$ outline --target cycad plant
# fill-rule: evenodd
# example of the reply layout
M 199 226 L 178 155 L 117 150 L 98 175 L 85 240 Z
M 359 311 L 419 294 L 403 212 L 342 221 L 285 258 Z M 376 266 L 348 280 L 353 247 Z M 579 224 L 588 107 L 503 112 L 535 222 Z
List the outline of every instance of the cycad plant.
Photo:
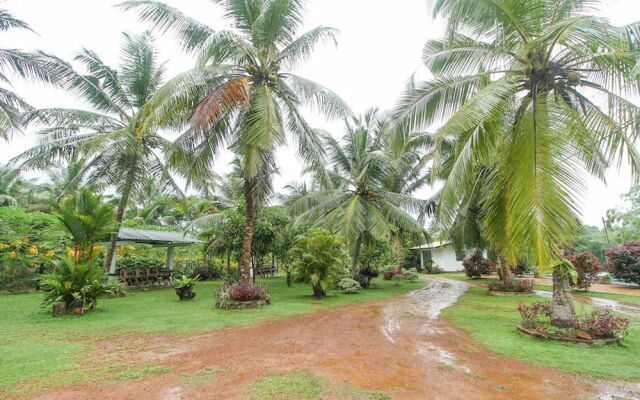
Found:
M 621 27 L 613 26 L 608 20 L 592 15 L 600 2 L 581 0 L 529 0 L 517 1 L 495 0 L 440 0 L 435 3 L 434 14 L 448 19 L 445 39 L 428 41 L 424 51 L 424 61 L 434 78 L 418 85 L 403 98 L 395 116 L 401 123 L 413 128 L 443 123 L 435 137 L 436 141 L 455 140 L 456 151 L 441 194 L 438 212 L 439 221 L 447 226 L 455 220 L 466 192 L 475 186 L 481 166 L 491 166 L 486 175 L 482 202 L 484 231 L 491 246 L 511 264 L 519 257 L 531 254 L 534 264 L 547 269 L 557 264 L 578 226 L 580 197 L 584 190 L 584 177 L 587 173 L 602 179 L 608 166 L 626 159 L 637 178 L 640 168 L 640 154 L 635 146 L 640 110 L 628 99 L 638 95 L 638 46 L 640 42 L 638 23 Z M 434 169 L 443 165 L 436 159 Z
M 114 187 L 119 198 L 116 216 L 117 226 L 113 235 L 105 263 L 109 268 L 115 250 L 117 234 L 131 196 L 142 190 L 146 180 L 153 179 L 164 194 L 182 197 L 182 192 L 171 176 L 162 155 L 171 147 L 172 143 L 158 135 L 158 126 L 152 122 L 153 111 L 148 103 L 163 82 L 164 64 L 159 62 L 153 39 L 149 33 L 132 36 L 125 34 L 120 67 L 115 69 L 105 64 L 95 52 L 84 49 L 76 56 L 76 60 L 85 66 L 87 74 L 77 72 L 67 63 L 52 56 L 42 55 L 42 59 L 49 69 L 55 72 L 56 82 L 65 89 L 77 95 L 91 105 L 94 111 L 55 108 L 35 110 L 27 114 L 27 122 L 47 126 L 39 133 L 44 136 L 38 144 L 15 159 L 25 167 L 42 169 L 61 159 L 80 157 L 85 159 L 84 167 L 76 175 L 97 186 Z
M 149 22 L 159 30 L 171 30 L 176 33 L 185 49 L 197 54 L 197 66 L 167 83 L 154 100 L 157 119 L 165 124 L 182 126 L 186 122 L 191 128 L 177 140 L 172 162 L 187 171 L 188 182 L 211 173 L 214 157 L 224 145 L 230 146 L 242 161 L 246 219 L 241 267 L 241 279 L 248 282 L 254 222 L 256 215 L 272 190 L 272 179 L 275 169 L 275 149 L 287 142 L 287 134 L 293 135 L 300 156 L 307 162 L 318 166 L 322 163 L 324 154 L 318 132 L 310 127 L 301 113 L 301 107 L 310 106 L 330 117 L 343 117 L 348 114 L 348 107 L 330 90 L 291 72 L 300 63 L 308 58 L 319 42 L 335 43 L 335 29 L 320 26 L 302 35 L 298 35 L 304 12 L 305 0 L 218 0 L 233 28 L 229 30 L 216 30 L 197 22 L 165 4 L 147 0 L 134 0 L 123 3 L 122 8 L 136 10 L 141 19 Z
M 65 197 L 58 202 L 52 202 L 53 212 L 72 236 L 74 245 L 73 258 L 77 263 L 92 263 L 96 242 L 109 236 L 115 228 L 113 208 L 102 202 L 101 196 L 93 193 L 87 189 L 83 189 Z
M 394 173 L 394 163 L 388 159 L 383 146 L 388 125 L 377 110 L 371 110 L 359 119 L 355 118 L 346 124 L 346 132 L 341 141 L 336 140 L 331 137 L 326 137 L 326 147 L 331 161 L 329 169 L 316 173 L 319 178 L 318 189 L 301 196 L 291 206 L 292 211 L 298 214 L 297 223 L 312 223 L 326 228 L 347 238 L 353 247 L 352 268 L 353 272 L 357 271 L 360 254 L 363 242 L 369 239 L 381 240 L 388 243 L 392 236 L 401 232 L 424 234 L 423 226 L 410 213 L 420 214 L 428 207 L 427 202 L 416 199 L 405 193 L 399 193 L 387 189 L 384 184 L 389 174 Z

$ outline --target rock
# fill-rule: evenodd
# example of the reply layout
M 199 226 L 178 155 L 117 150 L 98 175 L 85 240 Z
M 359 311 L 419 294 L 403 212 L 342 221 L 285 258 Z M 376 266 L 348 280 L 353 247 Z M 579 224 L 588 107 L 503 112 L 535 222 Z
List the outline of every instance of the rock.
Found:
M 590 333 L 586 332 L 578 332 L 576 335 L 577 338 L 585 340 L 593 340 L 593 338 Z

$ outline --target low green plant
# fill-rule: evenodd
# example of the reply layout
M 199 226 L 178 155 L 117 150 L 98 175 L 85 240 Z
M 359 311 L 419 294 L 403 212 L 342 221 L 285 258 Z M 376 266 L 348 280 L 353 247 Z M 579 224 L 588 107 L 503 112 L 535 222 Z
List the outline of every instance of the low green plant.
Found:
M 345 256 L 343 247 L 344 241 L 342 238 L 332 234 L 328 231 L 323 229 L 310 229 L 307 233 L 298 237 L 292 252 L 295 254 L 295 260 L 293 264 L 294 269 L 299 277 L 312 286 L 314 297 L 325 297 L 330 283 L 337 272 L 338 267 L 343 264 Z
M 394 274 L 391 279 L 397 287 L 404 279 L 405 279 L 403 275 L 399 274 Z
M 44 293 L 43 305 L 48 305 L 59 302 L 64 302 L 68 308 L 72 303 L 76 304 L 80 300 L 82 305 L 94 308 L 97 306 L 97 301 L 98 297 L 114 293 L 112 289 L 109 285 L 103 283 L 104 279 L 104 269 L 95 262 L 77 263 L 73 258 L 66 256 L 55 262 L 54 272 L 43 277 L 40 282 L 41 288 Z
M 194 277 L 190 277 L 185 275 L 181 275 L 183 276 L 174 279 L 174 287 L 177 289 L 188 287 L 193 287 L 198 282 L 200 278 L 198 274 Z
M 412 282 L 419 280 L 419 276 L 416 268 L 409 268 L 404 274 L 404 278 L 409 281 Z
M 357 281 L 356 281 L 350 278 L 343 278 L 338 284 L 338 288 L 341 290 L 345 293 L 350 294 L 356 293 L 363 288 L 362 287 Z

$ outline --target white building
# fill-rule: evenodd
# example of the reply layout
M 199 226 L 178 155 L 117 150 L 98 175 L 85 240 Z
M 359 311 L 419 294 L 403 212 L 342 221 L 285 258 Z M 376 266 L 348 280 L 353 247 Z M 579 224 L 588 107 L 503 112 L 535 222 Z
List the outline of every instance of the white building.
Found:
M 427 261 L 432 261 L 432 265 L 435 269 L 436 265 L 445 271 L 450 272 L 460 271 L 463 270 L 462 261 L 469 255 L 465 252 L 456 252 L 455 247 L 451 241 L 438 241 L 411 248 L 411 250 L 419 250 L 421 266 L 424 270 Z

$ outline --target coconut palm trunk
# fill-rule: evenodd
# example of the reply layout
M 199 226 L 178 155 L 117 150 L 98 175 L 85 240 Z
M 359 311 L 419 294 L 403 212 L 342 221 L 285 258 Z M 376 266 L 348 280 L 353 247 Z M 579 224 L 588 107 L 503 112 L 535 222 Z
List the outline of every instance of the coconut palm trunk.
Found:
M 510 283 L 512 280 L 512 275 L 510 266 L 504 257 L 500 257 L 500 278 L 503 282 L 505 285 Z
M 551 306 L 551 321 L 552 325 L 562 327 L 571 327 L 575 326 L 576 320 L 576 314 L 571 295 L 568 277 L 566 274 L 554 271 L 553 276 L 553 296 Z
M 401 234 L 402 233 L 398 233 L 398 234 L 396 238 L 396 254 L 398 266 L 397 267 L 397 272 L 400 273 L 402 272 L 403 266 L 402 241 Z
M 255 211 L 252 186 L 254 185 L 251 180 L 250 181 L 245 182 L 245 207 L 246 215 L 242 254 L 240 272 L 240 279 L 242 283 L 248 283 L 250 279 L 251 253 L 254 228 L 255 215 Z
M 352 260 L 352 264 L 351 269 L 353 274 L 356 274 L 358 270 L 358 266 L 361 249 L 362 243 L 362 236 L 360 233 L 357 237 L 355 244 L 354 252 Z
M 106 270 L 108 270 L 110 277 L 116 274 L 116 268 L 114 264 L 112 267 L 112 262 L 114 257 L 117 245 L 117 239 L 119 231 L 122 225 L 122 223 L 135 178 L 135 169 L 132 169 L 129 173 L 128 179 L 121 196 L 116 215 L 116 221 L 115 232 L 111 234 L 109 247 L 104 266 Z

